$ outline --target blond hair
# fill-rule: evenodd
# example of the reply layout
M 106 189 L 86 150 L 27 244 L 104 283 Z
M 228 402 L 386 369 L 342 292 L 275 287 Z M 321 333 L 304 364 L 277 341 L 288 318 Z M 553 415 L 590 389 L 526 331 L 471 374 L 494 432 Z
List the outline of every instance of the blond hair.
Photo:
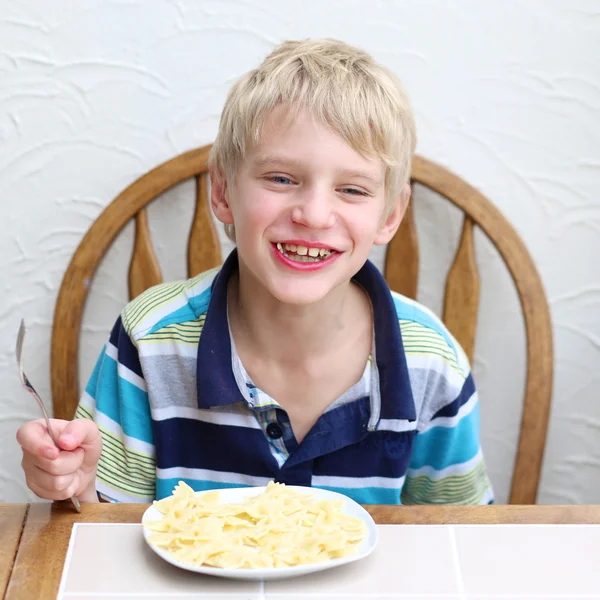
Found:
M 209 164 L 218 177 L 222 177 L 231 185 L 248 150 L 258 144 L 264 122 L 274 108 L 285 107 L 291 119 L 297 110 L 305 108 L 339 135 L 361 155 L 381 159 L 386 169 L 385 186 L 388 211 L 392 208 L 403 187 L 409 181 L 411 164 L 416 142 L 415 122 L 408 99 L 398 79 L 391 71 L 375 62 L 373 58 L 364 51 L 340 41 L 328 39 L 283 42 L 268 56 L 259 67 L 249 72 L 234 84 L 228 95 L 221 117 L 219 130 L 210 155 Z M 233 226 L 227 225 L 226 230 L 229 237 L 235 241 Z

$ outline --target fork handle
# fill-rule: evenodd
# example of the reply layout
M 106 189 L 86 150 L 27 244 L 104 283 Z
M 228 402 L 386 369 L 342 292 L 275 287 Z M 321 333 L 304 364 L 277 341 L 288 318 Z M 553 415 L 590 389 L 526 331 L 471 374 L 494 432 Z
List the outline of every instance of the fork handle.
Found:
M 25 378 L 25 386 L 27 390 L 35 399 L 42 413 L 45 420 L 47 429 L 50 437 L 55 446 L 60 449 L 57 440 L 51 427 L 50 420 L 48 416 L 47 412 L 41 399 L 27 378 Z

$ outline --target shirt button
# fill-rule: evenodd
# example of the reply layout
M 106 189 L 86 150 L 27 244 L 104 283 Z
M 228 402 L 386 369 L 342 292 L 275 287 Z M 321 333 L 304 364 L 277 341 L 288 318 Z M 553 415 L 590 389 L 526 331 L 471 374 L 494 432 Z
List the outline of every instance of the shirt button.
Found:
M 273 439 L 278 439 L 283 436 L 283 432 L 281 427 L 277 423 L 273 422 L 267 425 L 266 432 L 269 437 Z

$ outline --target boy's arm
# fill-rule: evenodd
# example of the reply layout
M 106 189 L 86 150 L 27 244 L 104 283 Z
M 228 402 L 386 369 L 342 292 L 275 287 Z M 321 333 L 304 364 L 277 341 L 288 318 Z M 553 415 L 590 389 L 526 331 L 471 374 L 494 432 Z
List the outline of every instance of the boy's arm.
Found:
M 493 502 L 493 490 L 487 474 L 480 443 L 480 425 L 478 396 L 466 357 L 458 346 L 454 349 L 456 362 L 437 360 L 430 370 L 410 463 L 402 493 L 402 504 L 488 504 Z
M 100 499 L 116 502 L 150 502 L 155 499 L 155 452 L 153 443 L 152 424 L 146 386 L 137 351 L 119 317 L 89 380 L 76 412 L 76 418 L 94 419 L 102 435 L 103 449 L 98 466 L 96 488 Z

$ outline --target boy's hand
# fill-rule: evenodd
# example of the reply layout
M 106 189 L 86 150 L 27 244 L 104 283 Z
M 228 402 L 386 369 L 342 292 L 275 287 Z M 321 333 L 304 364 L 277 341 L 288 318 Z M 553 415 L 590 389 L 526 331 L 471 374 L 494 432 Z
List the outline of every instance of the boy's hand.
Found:
M 50 437 L 44 420 L 29 421 L 17 430 L 17 440 L 23 451 L 22 467 L 25 473 L 28 487 L 39 497 L 50 500 L 61 500 L 76 496 L 82 502 L 97 502 L 95 487 L 96 470 L 102 448 L 101 436 L 96 423 L 86 419 L 78 419 L 71 421 L 50 419 L 52 430 L 60 448 L 56 448 Z

